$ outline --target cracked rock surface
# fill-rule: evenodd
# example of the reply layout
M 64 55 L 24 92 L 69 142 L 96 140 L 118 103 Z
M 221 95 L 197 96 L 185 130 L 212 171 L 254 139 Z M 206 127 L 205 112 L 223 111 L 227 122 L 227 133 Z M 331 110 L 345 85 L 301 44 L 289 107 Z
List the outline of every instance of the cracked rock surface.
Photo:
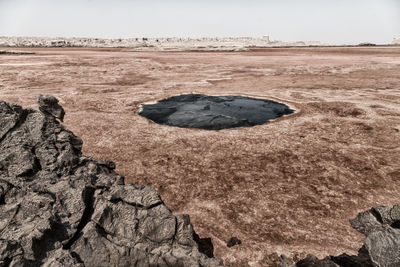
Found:
M 375 207 L 369 210 L 359 213 L 356 218 L 350 220 L 351 226 L 362 234 L 366 236 L 363 246 L 359 250 L 357 255 L 350 256 L 346 254 L 342 254 L 338 256 L 329 256 L 321 260 L 312 255 L 308 255 L 306 258 L 299 261 L 295 264 L 283 256 L 280 267 L 306 267 L 310 266 L 319 267 L 326 267 L 335 266 L 346 267 L 350 266 L 357 267 L 396 267 L 400 266 L 400 202 L 392 207 L 381 206 Z
M 114 172 L 115 164 L 86 157 L 81 152 L 82 140 L 60 124 L 58 119 L 62 120 L 65 112 L 53 96 L 38 96 L 39 111 L 0 101 L 0 266 L 191 266 L 222 266 L 222 260 L 207 257 L 199 248 L 188 215 L 173 215 L 153 188 L 147 186 L 125 185 L 123 177 Z

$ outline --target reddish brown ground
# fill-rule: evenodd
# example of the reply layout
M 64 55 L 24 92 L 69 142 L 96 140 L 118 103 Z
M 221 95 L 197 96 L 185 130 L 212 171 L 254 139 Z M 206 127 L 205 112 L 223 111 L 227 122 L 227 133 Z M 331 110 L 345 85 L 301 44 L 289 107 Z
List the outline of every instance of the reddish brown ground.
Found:
M 36 106 L 35 98 L 40 93 L 52 94 L 59 98 L 67 113 L 64 124 L 84 140 L 84 153 L 97 158 L 112 160 L 117 163 L 117 171 L 126 176 L 127 182 L 154 185 L 174 213 L 189 213 L 197 233 L 204 237 L 211 236 L 214 243 L 216 255 L 232 266 L 269 266 L 274 253 L 295 256 L 310 252 L 320 256 L 345 252 L 354 253 L 361 243 L 363 237 L 350 227 L 348 220 L 364 209 L 378 205 L 390 205 L 400 201 L 400 48 L 382 48 L 334 48 L 268 49 L 250 52 L 209 53 L 201 52 L 126 52 L 118 50 L 60 49 L 32 49 L 36 55 L 0 55 L 0 99 L 32 107 Z M 233 94 L 275 99 L 288 104 L 297 110 L 296 114 L 257 127 L 215 131 L 184 129 L 158 125 L 138 115 L 139 104 L 189 92 L 217 95 Z M 226 248 L 227 240 L 234 235 L 242 240 L 242 245 Z

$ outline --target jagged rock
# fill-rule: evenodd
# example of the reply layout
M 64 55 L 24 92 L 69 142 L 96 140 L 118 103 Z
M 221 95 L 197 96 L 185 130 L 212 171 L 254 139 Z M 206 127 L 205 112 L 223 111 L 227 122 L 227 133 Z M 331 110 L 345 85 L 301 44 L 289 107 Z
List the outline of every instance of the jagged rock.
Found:
M 336 264 L 327 257 L 327 258 L 321 260 L 316 257 L 313 255 L 309 254 L 306 258 L 296 263 L 296 267 L 338 267 L 338 265 Z
M 337 264 L 342 267 L 372 267 L 373 265 L 368 254 L 368 252 L 365 247 L 366 246 L 362 246 L 359 250 L 357 255 L 352 255 L 342 254 L 338 256 L 331 256 L 330 259 Z
M 371 209 L 371 212 L 376 215 L 375 216 L 379 222 L 386 224 L 390 224 L 394 221 L 393 220 L 391 217 L 391 208 L 384 206 L 379 206 Z
M 111 162 L 100 161 L 83 156 L 81 152 L 82 140 L 63 127 L 57 119 L 63 120 L 64 112 L 57 99 L 51 96 L 39 96 L 38 100 L 40 112 L 0 101 L 0 266 L 47 266 L 51 267 L 76 266 L 222 266 L 222 260 L 207 257 L 200 249 L 188 216 L 182 215 L 174 216 L 164 204 L 157 192 L 149 186 L 125 185 L 123 177 L 114 172 L 115 164 Z
M 43 265 L 43 267 L 84 267 L 84 265 L 78 255 L 71 253 L 67 250 L 61 248 L 56 251 L 55 251 L 51 257 L 49 257 Z
M 383 227 L 381 223 L 375 215 L 371 210 L 367 210 L 369 211 L 362 212 L 357 215 L 357 217 L 351 220 L 350 221 L 351 226 L 362 234 L 367 235 L 374 231 L 381 229 Z
M 39 110 L 43 112 L 45 112 L 63 121 L 63 120 L 65 113 L 64 109 L 58 104 L 59 101 L 54 96 L 48 95 L 41 95 L 41 93 L 38 97 Z
M 279 262 L 278 267 L 296 267 L 296 264 L 291 260 L 285 256 L 283 255 L 281 255 L 280 258 L 280 264 Z
M 296 266 L 331 266 L 327 264 L 335 263 L 332 266 L 349 267 L 400 267 L 400 202 L 391 208 L 384 206 L 379 206 L 360 213 L 354 219 L 350 220 L 351 226 L 358 231 L 366 236 L 364 240 L 364 244 L 358 252 L 358 255 L 351 255 L 344 254 L 337 256 L 329 256 L 323 260 L 319 260 L 315 257 L 311 255 L 304 259 L 296 263 Z M 286 264 L 286 258 L 282 258 L 281 262 L 281 266 L 291 266 Z
M 375 266 L 385 266 L 391 267 L 400 266 L 400 230 L 389 227 L 387 229 L 383 230 L 376 231 L 367 236 L 364 242 L 366 248 L 369 254 L 371 260 Z
M 390 216 L 391 222 L 400 221 L 400 203 L 399 203 L 395 205 L 390 209 Z

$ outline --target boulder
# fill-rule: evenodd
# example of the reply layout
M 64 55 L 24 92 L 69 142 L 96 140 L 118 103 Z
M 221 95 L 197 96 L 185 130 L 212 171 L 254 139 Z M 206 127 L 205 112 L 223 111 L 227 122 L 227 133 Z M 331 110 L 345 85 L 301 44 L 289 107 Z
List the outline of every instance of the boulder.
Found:
M 352 255 L 342 254 L 338 256 L 329 256 L 322 260 L 320 260 L 314 256 L 310 255 L 306 258 L 297 262 L 295 266 L 316 266 L 320 267 L 329 266 L 352 267 L 400 267 L 400 203 L 391 207 L 381 206 L 375 207 L 369 210 L 359 213 L 355 218 L 350 220 L 351 226 L 365 236 L 364 243 L 362 247 L 358 250 L 358 255 Z M 288 259 L 282 256 L 281 266 L 288 266 Z

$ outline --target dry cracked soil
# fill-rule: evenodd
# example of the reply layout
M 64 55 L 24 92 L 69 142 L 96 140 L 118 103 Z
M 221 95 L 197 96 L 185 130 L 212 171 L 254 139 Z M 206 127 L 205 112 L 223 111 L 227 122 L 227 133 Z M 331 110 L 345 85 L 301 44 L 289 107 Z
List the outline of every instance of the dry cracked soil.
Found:
M 211 237 L 215 247 L 215 256 L 223 258 L 225 264 L 233 266 L 270 266 L 281 253 L 297 260 L 310 252 L 319 257 L 344 253 L 355 254 L 362 243 L 362 235 L 350 227 L 349 220 L 359 212 L 380 205 L 392 205 L 399 202 L 400 176 L 400 47 L 367 47 L 362 48 L 283 48 L 261 49 L 244 52 L 136 52 L 125 49 L 55 49 L 25 48 L 19 50 L 36 52 L 34 54 L 0 55 L 0 99 L 28 107 L 35 107 L 37 94 L 52 94 L 59 99 L 66 112 L 64 124 L 84 141 L 83 148 L 84 155 L 117 162 L 117 172 L 125 176 L 127 182 L 153 186 L 175 214 L 188 213 L 196 231 L 202 237 Z M 212 131 L 180 128 L 157 124 L 139 115 L 140 105 L 177 95 L 190 93 L 213 95 L 236 95 L 275 100 L 295 109 L 296 113 L 282 117 L 269 123 L 252 127 Z M 226 242 L 236 236 L 242 243 L 228 248 Z

